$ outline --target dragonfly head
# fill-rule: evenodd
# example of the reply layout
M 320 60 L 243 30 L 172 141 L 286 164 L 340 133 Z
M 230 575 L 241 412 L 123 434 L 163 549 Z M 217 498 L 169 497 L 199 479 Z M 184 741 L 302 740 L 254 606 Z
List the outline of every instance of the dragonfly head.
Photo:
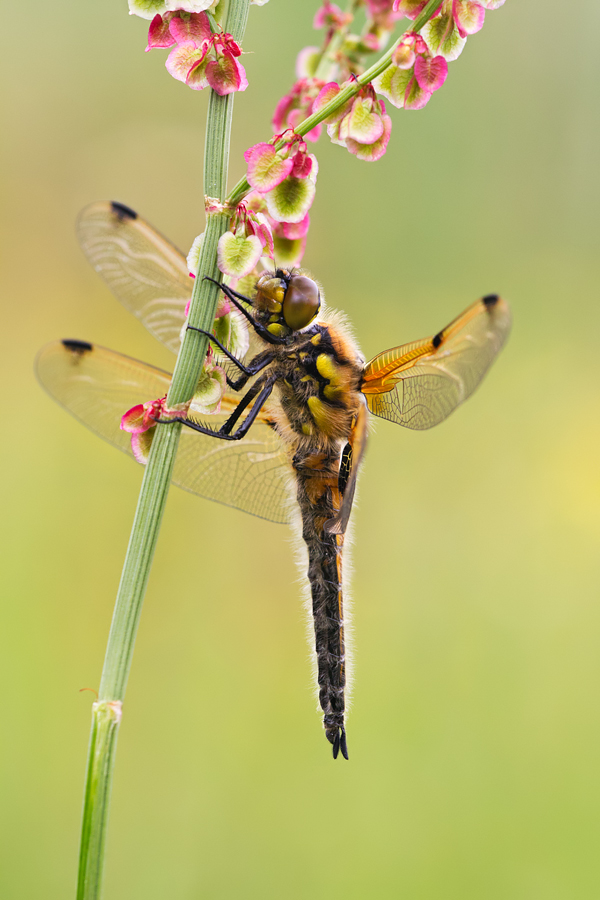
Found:
M 253 304 L 261 319 L 265 320 L 268 330 L 275 335 L 282 336 L 301 330 L 310 324 L 319 312 L 321 302 L 319 288 L 315 281 L 305 275 L 278 269 L 276 273 L 262 275 L 256 286 L 256 294 Z

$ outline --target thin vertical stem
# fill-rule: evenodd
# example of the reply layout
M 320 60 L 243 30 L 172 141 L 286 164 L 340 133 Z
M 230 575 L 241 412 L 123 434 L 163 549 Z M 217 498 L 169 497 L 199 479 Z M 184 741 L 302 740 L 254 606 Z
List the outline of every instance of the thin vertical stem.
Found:
M 101 680 L 99 697 L 93 708 L 83 813 L 77 900 L 97 900 L 100 896 L 112 780 L 119 725 L 141 610 L 167 498 L 181 430 L 179 423 L 157 428 L 145 471 L 115 606 Z M 212 327 L 218 300 L 218 288 L 202 276 L 208 275 L 218 280 L 220 276 L 217 266 L 217 243 L 229 224 L 228 210 L 211 205 L 207 212 L 207 221 L 189 315 L 190 323 L 207 331 Z M 208 110 L 204 168 L 205 195 L 221 202 L 225 200 L 234 95 L 220 96 L 211 91 Z M 169 406 L 190 401 L 197 384 L 207 349 L 206 337 L 188 329 L 182 342 L 167 400 Z M 244 35 L 250 0 L 230 0 L 224 28 L 239 42 Z

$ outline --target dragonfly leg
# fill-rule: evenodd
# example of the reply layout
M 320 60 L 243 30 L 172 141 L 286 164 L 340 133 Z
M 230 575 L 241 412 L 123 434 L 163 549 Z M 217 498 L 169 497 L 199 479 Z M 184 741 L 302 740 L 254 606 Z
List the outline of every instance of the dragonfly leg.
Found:
M 265 326 L 255 320 L 252 314 L 246 310 L 236 298 L 236 296 L 242 297 L 244 295 L 238 295 L 227 286 L 205 275 L 205 280 L 208 280 L 217 285 L 220 290 L 227 296 L 230 301 L 245 317 L 259 336 L 268 343 L 278 345 L 286 343 L 286 339 L 275 336 L 269 332 Z M 247 298 L 243 298 L 248 303 L 252 302 Z
M 239 360 L 229 351 L 225 347 L 212 333 L 188 324 L 187 328 L 207 336 L 212 342 L 216 344 L 226 357 L 240 369 L 246 377 L 243 383 L 236 388 L 233 386 L 238 382 L 232 383 L 228 382 L 233 389 L 238 389 L 244 385 L 248 378 L 256 374 L 268 365 L 272 360 L 274 356 L 270 353 L 267 355 L 260 354 L 251 361 L 247 366 Z
M 271 378 L 265 383 L 252 386 L 240 402 L 232 414 L 221 427 L 218 432 L 190 418 L 177 417 L 170 419 L 157 419 L 157 424 L 167 424 L 178 422 L 200 433 L 222 440 L 241 440 L 246 434 L 258 415 L 262 407 L 272 392 L 276 378 Z M 232 430 L 242 413 L 256 397 L 253 408 L 236 431 L 232 434 Z

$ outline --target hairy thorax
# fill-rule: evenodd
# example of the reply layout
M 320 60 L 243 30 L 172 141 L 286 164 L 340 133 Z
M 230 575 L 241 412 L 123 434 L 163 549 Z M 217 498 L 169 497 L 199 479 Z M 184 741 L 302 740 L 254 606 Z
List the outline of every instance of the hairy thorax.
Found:
M 333 326 L 318 323 L 299 335 L 294 343 L 279 350 L 273 369 L 280 373 L 279 388 L 279 399 L 284 416 L 297 441 L 314 447 L 336 445 L 348 438 L 360 401 L 359 387 L 362 374 L 361 360 L 351 344 Z

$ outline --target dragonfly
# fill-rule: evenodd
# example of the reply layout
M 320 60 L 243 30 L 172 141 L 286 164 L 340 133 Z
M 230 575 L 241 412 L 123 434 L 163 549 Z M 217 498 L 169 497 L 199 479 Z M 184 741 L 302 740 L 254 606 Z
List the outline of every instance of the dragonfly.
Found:
M 414 430 L 426 430 L 445 420 L 477 387 L 506 340 L 512 322 L 509 307 L 497 294 L 480 298 L 435 335 L 385 350 L 366 362 L 343 317 L 325 306 L 318 283 L 302 270 L 277 269 L 259 276 L 251 297 L 220 283 L 219 287 L 248 326 L 251 344 L 241 360 L 210 335 L 221 362 L 227 360 L 227 386 L 219 412 L 204 422 L 194 415 L 194 405 L 175 419 L 157 419 L 158 427 L 171 427 L 175 420 L 186 426 L 182 432 L 172 480 L 176 485 L 200 496 L 277 523 L 293 523 L 299 529 L 305 549 L 304 565 L 309 581 L 319 701 L 325 733 L 334 754 L 348 759 L 346 724 L 348 660 L 345 632 L 343 558 L 345 539 L 360 467 L 365 453 L 370 414 Z M 119 203 L 99 202 L 84 209 L 78 221 L 78 236 L 85 255 L 122 304 L 169 350 L 178 353 L 193 285 L 185 256 L 130 208 Z M 168 372 L 109 349 L 81 340 L 60 340 L 45 346 L 37 356 L 37 376 L 48 393 L 87 427 L 124 452 L 131 454 L 130 435 L 119 428 L 122 414 L 132 406 L 167 394 L 172 376 Z

